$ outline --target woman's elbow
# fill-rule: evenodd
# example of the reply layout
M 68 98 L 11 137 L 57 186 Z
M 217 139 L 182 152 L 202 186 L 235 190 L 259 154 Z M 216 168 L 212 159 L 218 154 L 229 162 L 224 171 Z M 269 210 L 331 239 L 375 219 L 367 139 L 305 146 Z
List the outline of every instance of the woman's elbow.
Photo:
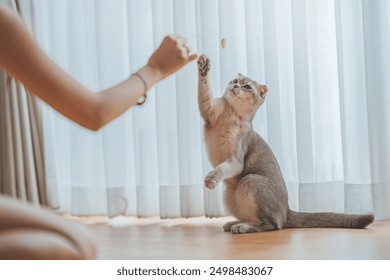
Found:
M 89 120 L 89 122 L 85 125 L 83 126 L 86 128 L 93 131 L 99 131 L 105 124 L 100 117 L 94 117 L 93 119 Z
M 87 112 L 85 117 L 79 122 L 78 123 L 85 128 L 93 131 L 97 131 L 99 130 L 107 124 L 110 120 L 107 110 L 102 106 L 96 105 L 98 106 L 94 106 Z
M 92 131 L 95 131 L 96 132 L 100 130 L 104 125 L 102 125 L 98 123 L 89 123 L 91 124 L 83 125 L 83 127 Z
M 97 131 L 99 130 L 107 124 L 108 122 L 106 115 L 106 114 L 103 113 L 98 111 L 93 114 L 93 115 L 84 126 L 86 128 L 93 131 Z

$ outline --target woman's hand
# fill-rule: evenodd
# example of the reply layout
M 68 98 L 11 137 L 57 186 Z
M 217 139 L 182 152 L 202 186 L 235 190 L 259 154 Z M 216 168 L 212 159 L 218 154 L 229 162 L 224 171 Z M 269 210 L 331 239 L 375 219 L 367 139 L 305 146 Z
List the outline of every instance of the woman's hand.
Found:
M 184 66 L 197 58 L 197 54 L 190 54 L 190 49 L 186 45 L 186 39 L 185 39 L 178 35 L 169 35 L 164 38 L 161 44 L 158 49 L 154 52 L 147 63 L 147 67 L 153 69 L 160 80 L 165 78 L 173 73 L 177 71 Z

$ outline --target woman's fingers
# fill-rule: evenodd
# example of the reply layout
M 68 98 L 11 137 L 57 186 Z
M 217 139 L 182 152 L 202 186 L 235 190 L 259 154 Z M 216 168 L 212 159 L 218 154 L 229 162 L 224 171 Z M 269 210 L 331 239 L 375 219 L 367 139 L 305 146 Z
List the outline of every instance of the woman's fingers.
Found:
M 169 37 L 177 41 L 179 44 L 184 45 L 187 43 L 187 39 L 178 34 L 171 34 L 173 35 L 169 35 Z
M 149 66 L 158 70 L 157 72 L 162 73 L 161 77 L 162 79 L 177 71 L 191 61 L 196 60 L 197 55 L 191 53 L 191 49 L 187 45 L 187 40 L 176 33 L 165 37 L 162 42 L 158 49 L 153 53 L 149 60 L 148 64 Z
M 195 54 L 191 54 L 188 58 L 188 62 L 190 62 L 196 59 L 197 59 L 198 55 L 194 53 Z

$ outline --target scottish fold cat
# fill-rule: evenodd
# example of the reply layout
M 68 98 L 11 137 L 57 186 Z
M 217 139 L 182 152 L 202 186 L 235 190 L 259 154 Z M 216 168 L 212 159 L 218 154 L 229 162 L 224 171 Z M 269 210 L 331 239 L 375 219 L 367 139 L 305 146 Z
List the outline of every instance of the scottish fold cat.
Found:
M 275 230 L 286 228 L 321 227 L 364 228 L 375 220 L 373 215 L 356 215 L 332 213 L 305 213 L 292 211 L 289 207 L 287 189 L 278 163 L 272 151 L 266 142 L 253 130 L 252 121 L 256 112 L 264 102 L 268 91 L 267 87 L 241 74 L 229 82 L 223 96 L 219 98 L 213 98 L 209 81 L 210 59 L 202 54 L 198 59 L 198 102 L 200 113 L 204 121 L 204 135 L 209 159 L 214 169 L 205 177 L 205 186 L 210 189 L 214 188 L 219 182 L 223 181 L 226 187 L 224 195 L 225 204 L 230 213 L 238 220 L 224 224 L 224 230 L 234 233 L 248 233 Z

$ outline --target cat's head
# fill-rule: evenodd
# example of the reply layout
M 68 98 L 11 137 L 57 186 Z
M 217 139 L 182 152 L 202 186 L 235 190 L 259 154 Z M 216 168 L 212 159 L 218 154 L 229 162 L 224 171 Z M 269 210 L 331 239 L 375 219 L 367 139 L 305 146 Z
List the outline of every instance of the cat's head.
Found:
M 248 120 L 252 120 L 258 108 L 264 103 L 268 90 L 266 86 L 262 85 L 251 79 L 239 73 L 237 77 L 228 83 L 227 87 L 224 94 L 225 98 L 235 111 L 243 118 Z

